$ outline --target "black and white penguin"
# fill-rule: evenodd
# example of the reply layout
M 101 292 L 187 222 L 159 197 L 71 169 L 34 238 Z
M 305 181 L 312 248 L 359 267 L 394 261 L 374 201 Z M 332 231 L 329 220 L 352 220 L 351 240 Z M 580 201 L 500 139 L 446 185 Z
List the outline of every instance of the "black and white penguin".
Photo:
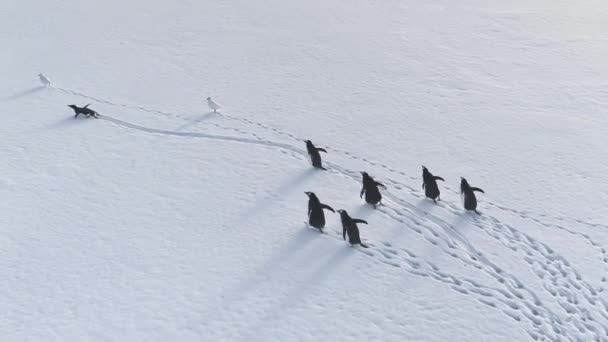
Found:
M 378 187 L 382 187 L 382 188 L 386 189 L 386 186 L 376 181 L 370 176 L 365 172 L 361 172 L 362 176 L 362 189 L 360 193 L 360 197 L 361 199 L 365 193 L 365 199 L 366 203 L 371 204 L 376 208 L 377 204 L 381 202 L 382 196 L 380 192 Z
M 461 176 L 461 193 L 464 197 L 464 208 L 467 210 L 471 210 L 480 215 L 480 213 L 476 210 L 477 206 L 477 200 L 474 192 L 478 192 L 485 193 L 481 188 L 471 187 L 465 178 Z
M 343 239 L 346 240 L 346 234 L 348 234 L 349 242 L 352 245 L 356 245 L 358 244 L 365 248 L 369 247 L 361 242 L 359 231 L 357 225 L 357 223 L 369 224 L 365 220 L 359 219 L 355 219 L 350 217 L 346 210 L 341 209 L 337 211 L 340 213 L 343 230 Z
M 440 191 L 437 184 L 436 180 L 446 181 L 442 177 L 436 176 L 430 173 L 426 167 L 422 165 L 423 175 L 423 182 L 422 187 L 425 191 L 425 197 L 432 199 L 435 204 L 437 204 L 436 200 L 440 200 Z
M 312 192 L 304 192 L 309 197 L 308 206 L 308 223 L 309 225 L 318 229 L 322 232 L 326 222 L 325 217 L 323 210 L 326 209 L 331 211 L 335 213 L 334 209 L 329 206 L 325 204 L 321 203 L 317 196 Z
M 305 140 L 307 151 L 307 152 L 311 160 L 311 163 L 313 167 L 318 168 L 323 170 L 327 170 L 324 168 L 322 164 L 322 160 L 320 155 L 319 152 L 323 152 L 326 153 L 328 152 L 324 149 L 315 147 L 313 143 L 309 140 Z

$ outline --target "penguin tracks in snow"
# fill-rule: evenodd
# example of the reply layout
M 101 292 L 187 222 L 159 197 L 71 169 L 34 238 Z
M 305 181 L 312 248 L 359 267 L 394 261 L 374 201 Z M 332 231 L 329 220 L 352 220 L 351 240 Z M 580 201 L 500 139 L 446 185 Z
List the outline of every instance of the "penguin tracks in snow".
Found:
M 491 216 L 478 217 L 471 223 L 505 247 L 520 255 L 542 282 L 543 288 L 556 298 L 560 308 L 570 316 L 568 320 L 561 319 L 554 310 L 542 304 L 536 295 L 514 276 L 496 266 L 465 239 L 456 233 L 451 225 L 429 211 L 423 211 L 406 202 L 389 192 L 386 196 L 388 204 L 378 210 L 398 222 L 403 223 L 404 228 L 413 230 L 429 242 L 453 257 L 487 274 L 497 282 L 497 288 L 486 287 L 466 278 L 461 278 L 442 272 L 434 265 L 421 259 L 404 249 L 396 249 L 388 242 L 381 242 L 380 246 L 370 245 L 370 249 L 354 248 L 358 251 L 386 265 L 403 269 L 410 273 L 447 283 L 451 288 L 463 294 L 475 297 L 479 302 L 497 309 L 518 322 L 527 322 L 529 335 L 535 339 L 565 340 L 608 340 L 608 306 L 598 293 L 604 290 L 598 290 L 587 284 L 566 259 L 544 244 Z M 122 121 L 105 115 L 102 119 L 119 126 L 148 133 L 212 139 L 265 146 L 278 149 L 299 159 L 305 159 L 305 152 L 289 144 L 265 139 L 250 131 L 211 123 L 218 128 L 232 131 L 242 136 L 249 135 L 254 138 L 237 137 L 226 135 L 170 131 L 150 128 Z M 576 232 L 558 224 L 545 223 L 528 212 L 513 209 L 486 201 L 490 206 L 550 228 L 555 228 L 581 236 L 602 253 L 603 262 L 608 263 L 605 249 L 587 234 Z M 149 109 L 144 107 L 124 105 L 98 99 L 67 89 L 55 88 L 60 91 L 110 105 L 187 119 L 176 114 Z M 348 151 L 327 149 L 382 168 L 410 179 L 416 179 L 405 173 L 354 155 Z M 388 180 L 393 188 L 421 198 L 420 192 L 404 183 Z M 330 172 L 358 181 L 354 172 L 329 163 Z M 277 134 L 297 139 L 295 136 L 247 119 L 240 120 Z M 560 219 L 566 222 L 574 221 L 579 224 L 594 227 L 604 226 L 576 219 Z M 453 214 L 457 209 L 451 202 L 437 207 Z M 549 219 L 547 215 L 534 214 Z

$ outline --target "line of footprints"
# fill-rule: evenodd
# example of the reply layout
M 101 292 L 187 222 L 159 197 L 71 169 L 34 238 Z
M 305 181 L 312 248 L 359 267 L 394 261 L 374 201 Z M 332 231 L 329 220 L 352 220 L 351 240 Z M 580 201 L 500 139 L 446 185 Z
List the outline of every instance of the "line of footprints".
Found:
M 323 209 L 329 210 L 335 213 L 334 209 L 328 205 L 321 202 L 314 192 L 304 192 L 309 197 L 308 208 L 308 224 L 313 227 L 318 229 L 322 232 L 326 222 Z M 354 218 L 351 217 L 346 210 L 341 209 L 337 211 L 341 217 L 343 240 L 348 234 L 348 240 L 351 245 L 360 245 L 365 248 L 369 247 L 361 242 L 359 231 L 357 224 L 368 224 L 365 220 Z M 365 197 L 366 203 L 370 204 L 375 208 L 382 200 L 382 195 L 379 188 L 387 189 L 385 185 L 375 180 L 366 172 L 361 172 L 362 178 L 362 189 L 360 193 L 361 198 Z M 426 197 L 431 199 L 436 204 L 440 197 L 440 191 L 436 181 L 446 181 L 441 177 L 433 175 L 426 167 L 422 166 L 423 174 L 423 187 Z M 470 186 L 465 178 L 461 178 L 461 192 L 464 197 L 464 209 L 473 211 L 479 215 L 477 211 L 477 200 L 474 192 L 480 192 L 485 193 L 482 189 Z M 319 169 L 326 170 L 323 166 L 320 152 L 328 153 L 325 149 L 316 147 L 310 140 L 306 140 L 306 144 L 307 152 L 311 160 L 312 166 Z
M 309 198 L 308 207 L 308 224 L 313 227 L 323 232 L 326 222 L 323 209 L 329 210 L 335 213 L 336 211 L 328 205 L 322 203 L 316 195 L 312 192 L 305 192 Z M 359 230 L 357 224 L 368 224 L 365 220 L 350 217 L 346 210 L 342 209 L 337 211 L 341 217 L 341 221 L 343 228 L 343 238 L 345 241 L 348 235 L 348 240 L 351 245 L 359 245 L 367 249 L 367 246 L 361 242 Z M 362 189 L 360 193 L 361 198 L 365 197 L 365 201 L 375 207 L 382 202 L 382 195 L 379 188 L 387 189 L 385 185 L 375 180 L 366 172 L 361 172 L 362 176 Z M 445 181 L 442 177 L 436 176 L 429 172 L 427 168 L 423 166 L 423 187 L 426 197 L 431 199 L 436 204 L 440 197 L 440 192 L 437 182 L 438 180 Z M 474 192 L 480 192 L 485 193 L 482 189 L 470 186 L 465 178 L 461 178 L 461 193 L 464 197 L 464 208 L 479 214 L 476 209 L 478 203 Z M 325 149 L 317 147 L 309 140 L 306 140 L 306 148 L 313 167 L 323 170 L 328 170 L 323 166 L 320 152 L 328 153 Z M 87 105 L 83 107 L 79 107 L 74 105 L 67 105 L 75 111 L 75 118 L 82 114 L 86 117 L 98 118 L 100 114 L 91 109 Z M 207 98 L 208 106 L 215 112 L 221 107 L 210 98 Z

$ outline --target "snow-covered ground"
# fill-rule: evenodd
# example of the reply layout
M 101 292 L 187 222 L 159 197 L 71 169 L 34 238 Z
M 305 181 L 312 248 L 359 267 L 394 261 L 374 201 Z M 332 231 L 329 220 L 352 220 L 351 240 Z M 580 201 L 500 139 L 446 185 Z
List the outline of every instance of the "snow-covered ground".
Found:
M 370 1 L 227 1 L 9 0 L 0 12 L 0 137 L 0 341 L 608 341 L 608 177 L 608 120 L 604 112 L 608 105 L 608 4 L 604 1 Z M 303 191 L 314 191 L 323 202 L 370 222 L 360 226 L 362 238 L 371 248 L 350 247 L 342 240 L 339 216 L 329 213 L 326 236 L 305 227 L 307 198 Z M 361 170 L 387 185 L 384 205 L 375 211 L 359 199 Z M 465 213 L 457 190 L 461 175 L 487 192 L 479 196 L 481 216 Z M 422 194 L 421 164 L 443 177 L 441 202 L 436 207 Z M 325 172 L 311 170 L 305 151 L 304 138 L 327 150 Z M 78 118 L 66 104 L 87 105 L 103 114 L 100 120 Z M 217 115 L 207 109 L 206 96 L 213 96 L 223 107 Z M 54 81 L 50 88 L 39 86 L 39 71 Z

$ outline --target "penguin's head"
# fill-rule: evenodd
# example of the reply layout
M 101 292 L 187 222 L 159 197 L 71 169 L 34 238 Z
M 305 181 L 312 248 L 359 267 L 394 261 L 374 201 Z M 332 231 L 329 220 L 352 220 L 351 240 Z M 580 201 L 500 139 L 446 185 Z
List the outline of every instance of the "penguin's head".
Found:
M 348 216 L 348 214 L 346 210 L 342 209 L 336 211 L 338 212 L 338 213 L 343 216 Z
M 39 73 L 38 76 L 41 77 L 42 77 L 42 73 Z
M 364 184 L 368 184 L 369 182 L 373 181 L 372 177 L 366 172 L 362 171 L 361 173 L 362 177 L 362 180 Z
M 211 97 L 207 97 L 208 102 L 210 99 L 211 101 Z
M 78 107 L 76 105 L 72 104 L 73 105 L 69 105 L 67 106 L 73 109 L 76 109 Z
M 306 191 L 308 192 L 304 192 L 308 197 L 312 197 L 310 196 L 314 193 L 310 192 Z
M 422 166 L 423 177 L 428 177 L 432 176 L 431 174 L 425 166 Z
M 467 181 L 464 177 L 461 177 L 461 193 L 463 193 L 469 189 L 470 187 Z

